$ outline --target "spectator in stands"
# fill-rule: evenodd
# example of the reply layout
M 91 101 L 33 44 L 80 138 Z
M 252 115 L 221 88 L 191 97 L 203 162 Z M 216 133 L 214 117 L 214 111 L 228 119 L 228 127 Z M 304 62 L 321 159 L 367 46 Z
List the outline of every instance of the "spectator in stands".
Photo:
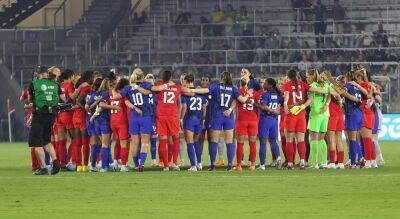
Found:
M 227 57 L 227 63 L 230 64 L 234 64 L 238 63 L 238 60 L 236 52 L 233 48 L 228 48 L 227 53 L 226 51 L 227 55 L 226 53 Z
M 257 48 L 255 54 L 253 62 L 253 64 L 257 64 L 269 62 L 266 58 L 267 57 L 264 50 L 261 48 Z
M 293 50 L 293 42 L 291 41 L 289 41 L 286 46 L 286 50 L 283 51 L 281 57 L 280 62 L 286 63 L 290 63 L 295 62 L 300 59 L 300 54 L 297 52 L 299 51 Z
M 343 34 L 344 22 L 343 22 L 345 19 L 345 10 L 340 4 L 339 0 L 334 0 L 334 4 L 332 7 L 332 17 L 334 21 L 334 34 Z M 342 38 L 337 36 L 335 36 L 334 39 L 337 40 L 342 41 Z
M 302 56 L 302 60 L 298 63 L 298 67 L 299 71 L 303 71 L 303 72 L 307 70 L 310 65 L 310 63 L 309 63 L 307 55 L 303 53 Z
M 145 21 L 147 17 L 147 14 L 144 10 L 141 12 L 141 16 L 139 18 L 139 24 L 143 24 Z
M 228 36 L 233 36 L 234 34 L 234 24 L 236 20 L 236 12 L 231 4 L 228 4 L 227 7 L 225 14 L 225 20 L 226 24 L 225 29 L 225 35 Z
M 172 66 L 172 70 L 177 74 L 180 75 L 182 72 L 182 68 L 184 64 L 183 61 L 180 56 L 176 56 L 175 61 Z
M 302 32 L 300 23 L 303 19 L 303 0 L 292 0 L 292 4 L 294 11 L 294 17 L 295 23 L 296 21 L 295 27 L 293 32 Z
M 182 36 L 182 33 L 185 28 L 186 28 L 185 24 L 189 24 L 189 19 L 191 18 L 191 14 L 190 12 L 186 12 L 182 11 L 183 12 L 180 12 L 175 21 L 176 26 L 175 27 L 176 32 L 178 36 Z
M 320 69 L 322 69 L 323 65 L 321 61 L 319 59 L 317 54 L 315 53 L 312 54 L 312 59 L 311 68 Z
M 224 14 L 221 10 L 219 6 L 220 5 L 215 5 L 214 9 L 211 14 L 211 20 L 213 24 L 212 27 L 214 35 L 215 36 L 221 36 L 222 34 L 223 29 L 223 25 L 220 24 L 224 22 Z
M 400 51 L 397 49 L 387 49 L 386 52 L 387 61 L 399 61 L 400 55 Z M 397 47 L 396 42 L 392 40 L 389 45 L 390 48 L 394 48 Z
M 311 0 L 303 0 L 304 9 L 305 21 L 306 19 L 307 23 L 313 21 L 313 11 L 312 13 L 313 1 Z M 304 28 L 305 31 L 310 32 L 312 31 L 312 25 L 305 25 Z
M 304 56 L 305 54 L 308 59 L 309 50 L 307 50 L 311 48 L 310 47 L 307 41 L 303 40 L 305 41 L 302 41 L 301 48 L 301 57 L 303 57 L 303 54 Z
M 389 45 L 387 31 L 383 29 L 383 27 L 382 23 L 379 23 L 378 26 L 378 30 L 374 32 L 373 36 L 374 40 L 377 44 L 378 45 L 382 45 L 380 46 L 387 47 Z
M 239 22 L 240 26 L 241 34 L 247 36 L 251 35 L 248 24 L 249 20 L 247 10 L 245 6 L 241 6 L 240 11 L 237 17 L 237 21 Z
M 254 59 L 254 52 L 248 50 L 252 50 L 254 47 L 252 44 L 252 40 L 248 39 L 245 38 L 240 41 L 239 50 L 246 50 L 248 51 L 242 51 L 239 53 L 238 54 L 238 59 L 240 63 L 251 63 Z
M 316 4 L 313 9 L 314 15 L 315 17 L 314 30 L 316 37 L 316 43 L 318 44 L 319 41 L 323 39 L 319 37 L 320 34 L 324 35 L 326 32 L 326 22 L 325 24 L 326 16 L 326 6 L 321 3 L 321 0 L 318 0 Z

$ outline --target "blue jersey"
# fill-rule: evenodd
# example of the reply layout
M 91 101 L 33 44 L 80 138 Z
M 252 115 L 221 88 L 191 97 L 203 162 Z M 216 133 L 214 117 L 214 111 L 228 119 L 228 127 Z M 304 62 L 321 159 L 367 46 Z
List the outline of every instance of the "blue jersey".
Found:
M 109 124 L 110 116 L 110 110 L 108 109 L 103 108 L 100 113 L 98 117 L 103 122 L 108 122 Z M 109 96 L 109 91 L 107 90 L 105 91 L 103 91 L 100 93 L 101 97 L 101 102 L 103 102 L 107 104 L 109 104 L 110 97 Z
M 136 89 L 135 89 L 131 86 L 127 86 L 122 89 L 120 93 L 122 97 L 130 96 L 129 97 L 129 99 L 131 103 L 142 111 L 142 115 L 145 116 L 150 116 L 154 114 L 154 98 L 152 98 L 154 95 L 151 95 L 152 96 L 148 95 L 145 95 L 141 93 Z M 150 83 L 146 82 L 142 82 L 138 85 L 142 88 L 149 90 L 151 90 L 152 85 Z M 131 110 L 131 115 L 133 119 L 134 117 L 135 116 L 142 116 L 135 111 L 137 110 Z
M 92 90 L 92 91 L 89 92 L 86 97 L 87 98 L 86 105 L 87 103 L 90 107 L 95 101 L 95 96 L 99 95 L 98 94 L 97 92 Z M 94 110 L 90 110 L 92 111 L 88 111 L 86 112 L 89 118 L 92 114 L 93 114 Z
M 156 111 L 157 102 L 156 93 L 154 92 L 150 94 L 149 95 L 149 104 L 150 102 L 152 109 L 151 107 L 152 111 L 152 115 L 155 115 Z
M 251 77 L 249 81 L 247 87 L 249 88 L 247 89 L 252 89 L 256 91 L 258 91 L 262 89 L 262 88 L 259 82 L 258 82 L 253 78 Z M 240 79 L 237 84 L 237 87 L 240 87 Z
M 202 114 L 202 107 L 207 104 L 207 101 L 204 95 L 202 95 L 196 94 L 196 95 L 191 97 L 182 95 L 181 98 L 181 102 L 182 104 L 186 104 L 187 107 L 186 108 L 185 120 L 193 116 L 200 120 L 202 120 L 203 115 Z
M 238 90 L 236 87 L 230 86 L 225 87 L 223 84 L 218 83 L 214 83 L 210 85 L 209 90 L 210 91 L 212 108 L 209 109 L 212 110 L 212 114 L 213 118 L 219 118 L 224 117 L 223 112 L 229 109 L 233 101 L 237 99 L 240 95 Z M 230 117 L 233 118 L 233 113 L 231 113 Z
M 348 115 L 350 115 L 354 113 L 362 113 L 361 104 L 360 102 L 354 102 L 347 98 L 345 98 L 344 107 L 345 113 Z M 352 85 L 348 83 L 347 82 L 344 86 L 344 87 L 350 95 L 352 95 L 356 97 L 361 101 L 363 95 L 361 91 L 359 89 Z
M 275 110 L 276 110 L 282 105 L 283 101 L 283 99 L 279 93 L 276 93 L 264 92 L 261 99 L 260 103 L 263 105 L 267 105 L 270 109 Z M 268 112 L 263 110 L 260 110 L 260 117 L 266 117 L 270 116 L 277 117 L 277 115 L 273 113 Z

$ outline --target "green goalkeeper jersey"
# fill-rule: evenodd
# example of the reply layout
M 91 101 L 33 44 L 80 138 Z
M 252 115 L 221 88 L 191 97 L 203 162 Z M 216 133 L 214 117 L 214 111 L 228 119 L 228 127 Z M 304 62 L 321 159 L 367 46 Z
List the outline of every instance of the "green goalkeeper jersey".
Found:
M 324 112 L 323 113 L 323 108 L 326 104 L 328 100 L 329 94 L 322 94 L 314 92 L 308 92 L 309 99 L 311 97 L 315 98 L 310 106 L 310 116 L 316 116 L 320 115 L 329 116 L 329 107 L 326 108 L 328 109 Z M 330 85 L 324 82 L 322 83 L 321 83 L 314 82 L 309 85 L 312 87 L 330 90 L 331 89 Z

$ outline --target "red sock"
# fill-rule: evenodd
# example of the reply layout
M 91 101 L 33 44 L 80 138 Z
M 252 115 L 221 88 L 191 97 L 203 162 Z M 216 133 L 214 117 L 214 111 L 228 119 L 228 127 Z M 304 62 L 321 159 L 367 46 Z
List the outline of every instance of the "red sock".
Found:
M 364 145 L 364 156 L 365 160 L 371 160 L 371 150 L 370 139 L 371 138 L 365 137 L 362 138 Z
M 299 147 L 295 144 L 297 143 L 293 143 L 293 147 L 292 160 L 293 164 L 295 162 L 297 147 Z
M 329 153 L 329 163 L 335 163 L 336 160 L 335 159 L 336 151 L 334 150 L 330 150 Z
M 288 160 L 286 161 L 293 163 L 294 161 L 294 143 L 292 142 L 286 142 L 286 150 L 287 158 Z
M 68 150 L 68 157 L 70 161 L 74 164 L 76 163 L 76 157 L 75 152 L 76 148 L 75 144 L 76 146 L 76 138 L 75 138 L 71 140 Z
M 67 139 L 61 139 L 59 143 L 57 153 L 58 151 L 57 156 L 57 158 L 60 162 L 61 167 L 65 168 L 66 166 L 66 154 L 67 156 L 66 147 L 66 143 Z
M 285 160 L 287 160 L 286 144 L 286 138 L 285 136 L 281 136 L 281 146 L 283 154 L 284 154 Z
M 159 142 L 159 157 L 161 158 L 164 165 L 164 167 L 168 167 L 168 152 L 167 143 L 167 139 L 160 139 Z
M 114 151 L 113 158 L 114 160 L 118 160 L 120 157 L 121 149 L 120 140 L 116 140 L 115 146 L 114 147 Z
M 78 137 L 74 139 L 76 140 L 75 144 L 75 152 L 74 150 L 75 156 L 75 162 L 77 163 L 74 163 L 78 166 L 82 165 L 82 141 L 81 137 Z
M 129 153 L 129 149 L 126 147 L 121 147 L 120 154 L 121 152 L 120 156 L 121 154 L 121 161 L 122 165 L 126 165 L 128 159 Z
M 31 159 L 32 169 L 35 170 L 39 168 L 40 168 L 37 158 L 36 159 L 35 148 L 33 147 L 30 148 Z
M 88 166 L 90 151 L 90 138 L 88 137 L 84 137 L 83 140 L 83 146 L 82 150 L 83 158 L 83 164 L 86 166 Z
M 249 141 L 250 151 L 250 160 L 254 166 L 256 159 L 256 155 L 257 151 L 256 146 L 256 142 L 254 141 Z
M 180 138 L 178 137 L 179 138 L 174 138 L 173 141 L 173 163 L 177 165 L 179 164 L 177 162 L 180 151 Z
M 171 161 L 172 163 L 173 157 L 173 144 L 168 143 L 168 147 L 167 151 L 168 155 L 168 163 L 164 165 L 166 165 L 168 166 L 168 165 Z
M 306 146 L 304 141 L 300 142 L 297 144 L 298 150 L 299 155 L 300 159 L 305 159 L 306 151 Z
M 337 154 L 338 163 L 339 163 L 343 164 L 344 160 L 344 151 L 338 151 Z
M 243 147 L 244 143 L 237 142 L 236 156 L 237 160 L 237 164 L 239 167 L 242 163 L 243 151 Z

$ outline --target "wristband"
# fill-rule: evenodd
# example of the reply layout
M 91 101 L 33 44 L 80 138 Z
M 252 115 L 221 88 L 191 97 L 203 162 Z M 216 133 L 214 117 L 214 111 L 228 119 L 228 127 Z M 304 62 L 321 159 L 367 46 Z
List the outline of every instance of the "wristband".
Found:
M 231 108 L 227 109 L 231 112 L 234 110 Z

